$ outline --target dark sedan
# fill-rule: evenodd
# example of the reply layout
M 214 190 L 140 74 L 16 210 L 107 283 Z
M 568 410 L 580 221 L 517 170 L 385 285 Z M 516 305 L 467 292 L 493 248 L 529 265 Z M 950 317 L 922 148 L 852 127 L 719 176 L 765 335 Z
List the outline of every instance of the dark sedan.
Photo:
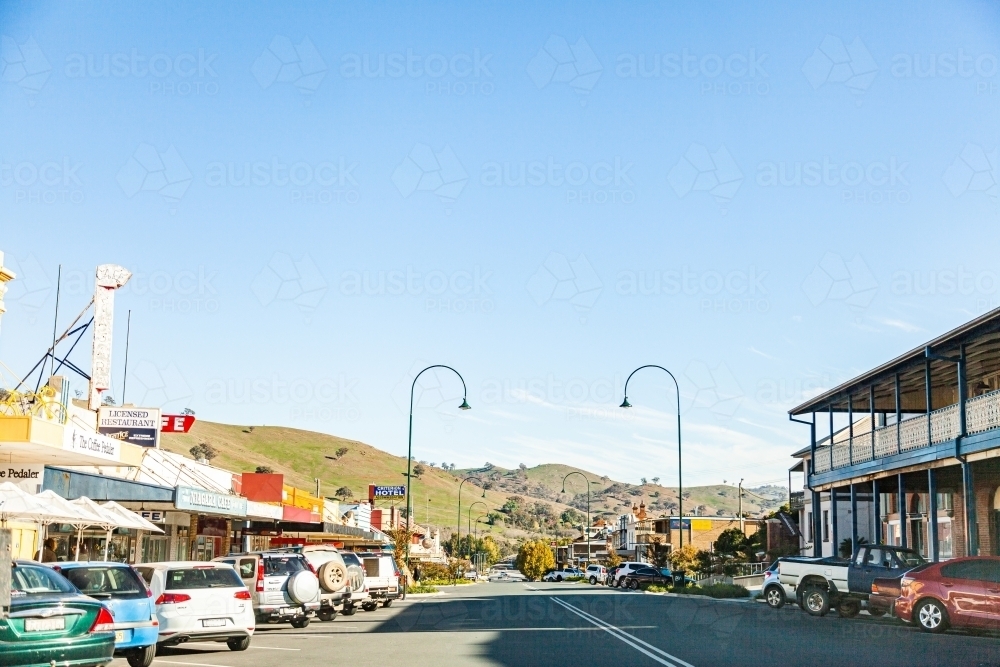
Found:
M 55 663 L 63 667 L 96 667 L 105 665 L 112 660 L 115 645 L 114 620 L 108 609 L 97 600 L 83 595 L 66 579 L 49 568 L 30 561 L 16 561 L 12 566 L 11 609 L 8 618 L 0 620 L 0 667 L 47 667 Z
M 623 586 L 634 590 L 639 588 L 642 584 L 654 584 L 664 586 L 672 586 L 673 581 L 671 571 L 665 568 L 659 569 L 651 567 L 642 567 L 626 575 Z

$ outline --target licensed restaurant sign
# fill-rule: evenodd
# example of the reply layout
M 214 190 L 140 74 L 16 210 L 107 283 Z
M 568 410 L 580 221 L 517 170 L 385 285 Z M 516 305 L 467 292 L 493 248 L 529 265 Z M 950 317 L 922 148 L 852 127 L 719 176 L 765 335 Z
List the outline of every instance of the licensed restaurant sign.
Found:
M 245 517 L 247 513 L 247 499 L 243 497 L 224 494 L 197 488 L 184 486 L 176 487 L 174 504 L 177 509 L 202 513 Z
M 98 417 L 98 432 L 112 438 L 135 445 L 153 448 L 158 447 L 161 424 L 161 411 L 157 408 L 146 408 L 107 406 L 101 406 Z

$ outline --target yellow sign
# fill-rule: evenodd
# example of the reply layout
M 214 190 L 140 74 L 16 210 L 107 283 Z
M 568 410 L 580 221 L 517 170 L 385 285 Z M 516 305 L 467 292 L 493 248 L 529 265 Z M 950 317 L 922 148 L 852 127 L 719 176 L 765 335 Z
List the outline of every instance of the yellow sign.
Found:
M 712 521 L 707 519 L 691 519 L 691 527 L 692 531 L 710 531 L 712 528 Z

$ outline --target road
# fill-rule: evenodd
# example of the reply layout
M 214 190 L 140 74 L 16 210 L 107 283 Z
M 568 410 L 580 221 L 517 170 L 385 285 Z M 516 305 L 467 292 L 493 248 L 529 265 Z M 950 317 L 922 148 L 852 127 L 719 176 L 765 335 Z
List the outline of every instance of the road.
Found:
M 833 613 L 823 618 L 812 618 L 791 605 L 777 612 L 757 603 L 660 596 L 568 583 L 497 583 L 448 587 L 439 595 L 397 601 L 391 608 L 357 614 L 297 630 L 287 625 L 260 626 L 247 652 L 232 653 L 222 644 L 192 644 L 161 652 L 153 667 L 254 667 L 391 664 L 403 667 L 508 666 L 582 667 L 586 665 L 698 667 L 799 665 L 808 667 L 869 665 L 880 667 L 1000 667 L 1000 634 L 984 636 L 962 634 L 926 635 L 890 619 L 840 619 Z M 115 659 L 112 667 L 129 667 L 124 659 Z

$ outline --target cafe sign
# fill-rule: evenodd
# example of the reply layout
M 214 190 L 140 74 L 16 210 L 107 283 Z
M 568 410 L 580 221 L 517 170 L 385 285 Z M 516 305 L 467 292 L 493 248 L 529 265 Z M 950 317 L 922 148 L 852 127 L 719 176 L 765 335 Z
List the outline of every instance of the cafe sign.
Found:
M 175 507 L 180 510 L 245 517 L 247 513 L 247 499 L 239 496 L 235 496 L 186 486 L 177 486 L 175 494 Z
M 63 450 L 109 460 L 119 463 L 121 446 L 120 441 L 101 434 L 82 430 L 72 425 L 67 425 L 64 432 Z

